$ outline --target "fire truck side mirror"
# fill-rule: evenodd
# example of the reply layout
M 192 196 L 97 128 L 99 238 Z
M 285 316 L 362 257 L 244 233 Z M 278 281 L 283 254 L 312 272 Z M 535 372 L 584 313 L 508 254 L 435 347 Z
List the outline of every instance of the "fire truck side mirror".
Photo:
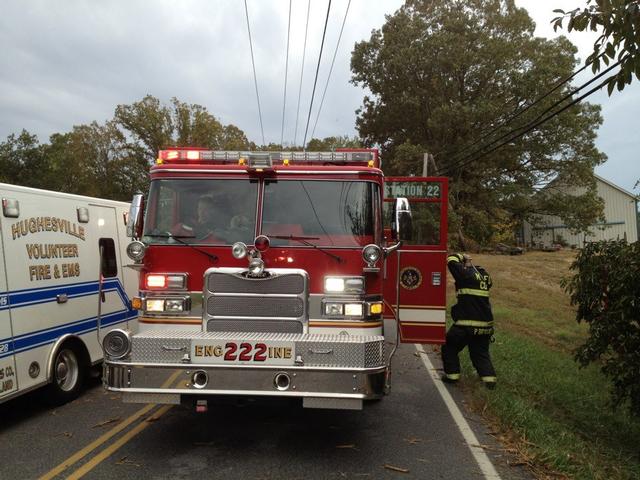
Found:
M 135 194 L 132 200 L 128 216 L 127 231 L 127 236 L 131 238 L 138 239 L 142 236 L 144 208 L 144 195 L 140 194 Z
M 412 216 L 409 202 L 406 198 L 400 197 L 396 199 L 394 209 L 394 218 L 393 233 L 395 234 L 395 238 L 399 241 L 412 240 Z

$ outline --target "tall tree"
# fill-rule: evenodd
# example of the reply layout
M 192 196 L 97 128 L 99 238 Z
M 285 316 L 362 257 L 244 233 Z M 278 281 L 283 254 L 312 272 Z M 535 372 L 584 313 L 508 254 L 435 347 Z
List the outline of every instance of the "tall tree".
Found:
M 314 138 L 309 141 L 307 145 L 307 150 L 314 151 L 331 151 L 337 148 L 361 148 L 363 143 L 356 137 L 350 137 L 345 135 L 343 136 L 336 136 L 326 137 L 323 139 Z
M 636 78 L 640 80 L 640 0 L 587 0 L 585 8 L 578 8 L 566 12 L 560 8 L 553 11 L 559 15 L 552 22 L 555 30 L 563 27 L 563 22 L 567 18 L 567 30 L 585 31 L 586 30 L 597 31 L 601 34 L 595 41 L 592 54 L 587 58 L 587 62 L 591 62 L 593 71 L 597 72 L 618 59 L 622 61 L 620 69 L 610 77 L 608 85 L 609 96 L 616 87 L 620 92 L 625 86 L 631 83 L 634 73 Z
M 101 125 L 96 122 L 86 125 L 75 126 L 72 131 L 65 134 L 55 134 L 51 136 L 50 143 L 47 147 L 47 155 L 51 164 L 53 180 L 48 188 L 78 194 L 122 200 L 130 200 L 134 193 L 144 190 L 148 181 L 148 164 L 143 150 L 135 144 L 130 144 L 113 120 Z
M 10 134 L 5 142 L 0 143 L 0 182 L 12 183 L 37 188 L 45 188 L 52 177 L 51 166 L 45 153 L 45 147 L 39 143 L 37 137 L 24 130 L 18 135 Z
M 596 130 L 602 121 L 599 107 L 585 103 L 579 104 L 488 155 L 480 147 L 513 128 L 525 125 L 538 117 L 569 90 L 569 85 L 560 88 L 514 120 L 512 115 L 545 94 L 562 79 L 568 77 L 576 66 L 575 47 L 564 37 L 551 40 L 534 37 L 534 25 L 526 10 L 517 8 L 513 0 L 407 0 L 406 4 L 388 18 L 382 28 L 373 31 L 370 39 L 356 44 L 351 59 L 352 83 L 366 87 L 371 92 L 358 112 L 357 129 L 367 145 L 379 144 L 382 148 L 387 173 L 421 174 L 423 151 L 434 153 L 438 169 L 451 177 L 452 222 L 478 240 L 487 243 L 506 219 L 519 221 L 537 213 L 558 214 L 578 228 L 589 225 L 601 215 L 602 209 L 597 197 L 592 173 L 594 166 L 604 161 L 606 157 L 594 147 Z M 557 177 L 583 190 L 575 211 L 560 201 L 566 197 L 558 188 L 549 188 L 535 196 L 538 187 Z
M 132 137 L 138 146 L 144 149 L 147 158 L 151 161 L 156 158 L 158 150 L 168 146 L 196 146 L 214 149 L 249 149 L 253 144 L 249 142 L 244 132 L 234 125 L 224 125 L 203 106 L 196 104 L 187 104 L 172 97 L 171 106 L 164 105 L 155 97 L 147 95 L 141 101 L 128 105 L 120 105 L 116 107 L 114 119 L 117 125 Z

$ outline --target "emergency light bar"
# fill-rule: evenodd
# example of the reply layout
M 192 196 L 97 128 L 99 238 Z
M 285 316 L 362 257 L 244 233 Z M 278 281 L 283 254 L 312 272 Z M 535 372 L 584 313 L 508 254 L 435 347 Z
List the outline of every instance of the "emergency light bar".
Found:
M 193 149 L 173 149 L 159 151 L 158 163 L 189 162 L 201 163 L 208 162 L 223 164 L 234 164 L 245 165 L 250 168 L 270 168 L 274 165 L 288 165 L 292 164 L 325 165 L 348 164 L 375 167 L 379 167 L 377 151 L 373 150 L 329 152 L 283 152 L 261 151 L 220 151 Z

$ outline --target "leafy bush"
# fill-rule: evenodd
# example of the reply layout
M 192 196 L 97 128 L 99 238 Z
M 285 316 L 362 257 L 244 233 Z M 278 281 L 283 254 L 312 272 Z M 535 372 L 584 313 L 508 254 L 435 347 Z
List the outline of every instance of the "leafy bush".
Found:
M 575 358 L 583 367 L 593 362 L 600 362 L 603 373 L 612 381 L 613 402 L 615 406 L 628 401 L 632 414 L 640 417 L 640 242 L 629 244 L 624 240 L 589 243 L 580 252 L 571 267 L 575 274 L 572 278 L 563 282 L 563 287 L 570 295 L 572 305 L 577 305 L 576 321 L 589 323 L 589 336 L 585 343 L 576 350 Z

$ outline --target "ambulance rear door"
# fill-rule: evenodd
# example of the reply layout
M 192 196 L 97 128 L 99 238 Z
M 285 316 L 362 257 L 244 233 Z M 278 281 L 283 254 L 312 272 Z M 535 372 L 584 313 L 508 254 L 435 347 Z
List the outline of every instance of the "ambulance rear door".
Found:
M 91 216 L 91 225 L 87 239 L 90 244 L 89 248 L 94 249 L 95 254 L 94 258 L 101 261 L 89 266 L 93 276 L 102 284 L 102 295 L 98 300 L 100 304 L 100 320 L 98 324 L 98 338 L 101 339 L 112 328 L 126 328 L 130 319 L 134 319 L 137 312 L 131 310 L 129 299 L 124 288 L 124 265 L 121 253 L 120 240 L 117 225 L 118 217 L 116 208 L 111 206 L 97 205 L 91 204 L 90 208 Z M 98 350 L 91 355 L 101 355 L 101 351 Z
M 412 234 L 410 239 L 403 240 L 402 246 L 386 258 L 384 273 L 384 295 L 389 304 L 393 305 L 400 322 L 400 335 L 402 343 L 441 344 L 445 342 L 447 226 L 448 179 L 440 177 L 385 177 L 384 202 L 385 230 L 389 235 L 393 214 L 393 206 L 397 197 L 407 198 L 410 204 L 412 215 Z M 393 316 L 393 312 L 386 312 L 385 316 L 389 318 Z M 388 246 L 396 242 L 387 238 Z

